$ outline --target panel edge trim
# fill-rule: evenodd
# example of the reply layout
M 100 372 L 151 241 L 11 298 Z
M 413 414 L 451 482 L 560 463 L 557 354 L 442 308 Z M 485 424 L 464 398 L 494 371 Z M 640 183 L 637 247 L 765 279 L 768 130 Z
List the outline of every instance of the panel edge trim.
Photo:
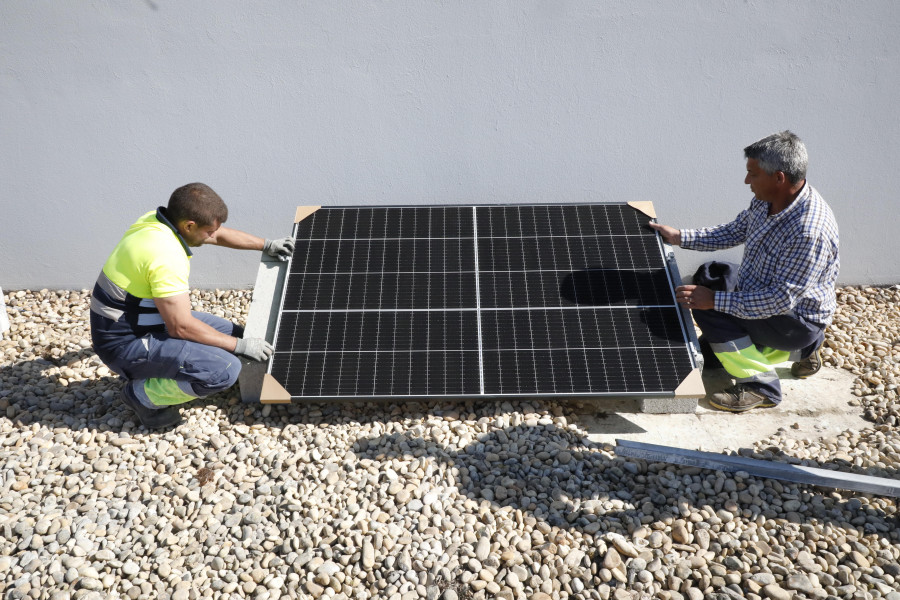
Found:
M 266 373 L 263 377 L 262 387 L 260 393 L 260 402 L 264 404 L 287 404 L 291 403 L 291 396 L 279 382 L 270 374 Z
M 295 213 L 295 218 L 294 223 L 298 223 L 306 218 L 321 208 L 321 206 L 298 206 Z
M 641 212 L 647 216 L 654 219 L 657 218 L 654 207 L 652 201 L 634 201 L 630 202 L 627 202 L 628 206 L 629 206 Z
M 704 397 L 706 393 L 703 383 L 701 370 L 698 368 L 694 368 L 679 385 L 675 391 L 675 398 L 697 398 Z

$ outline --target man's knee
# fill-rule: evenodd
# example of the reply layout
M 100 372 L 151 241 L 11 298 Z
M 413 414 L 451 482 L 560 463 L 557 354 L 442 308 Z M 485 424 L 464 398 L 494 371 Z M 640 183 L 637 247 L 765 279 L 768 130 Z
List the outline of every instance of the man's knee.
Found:
M 215 367 L 207 369 L 206 373 L 195 382 L 194 388 L 198 395 L 204 396 L 228 389 L 237 382 L 241 369 L 241 363 L 239 357 L 223 351 L 222 360 L 216 362 Z
M 227 389 L 236 383 L 238 379 L 242 366 L 239 358 L 234 355 L 230 355 L 230 359 L 224 370 L 223 375 L 222 389 Z
M 731 315 L 714 310 L 697 310 L 692 312 L 692 316 L 697 325 L 710 342 L 718 342 L 742 337 L 745 333 L 743 329 Z
M 185 381 L 189 381 L 197 396 L 207 396 L 231 387 L 237 381 L 241 368 L 241 363 L 238 357 L 222 349 L 195 343 L 187 343 L 181 354 L 176 378 Z

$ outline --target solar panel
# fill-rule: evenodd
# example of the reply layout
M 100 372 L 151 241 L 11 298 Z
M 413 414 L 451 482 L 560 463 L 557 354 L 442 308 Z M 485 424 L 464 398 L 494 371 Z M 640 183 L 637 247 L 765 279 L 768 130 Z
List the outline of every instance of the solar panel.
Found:
M 356 207 L 321 207 L 295 223 L 296 250 L 289 266 L 276 328 L 275 351 L 268 371 L 293 399 L 408 397 L 454 397 L 671 395 L 697 367 L 682 311 L 675 302 L 671 276 L 660 237 L 645 225 L 651 218 L 629 204 L 566 204 L 552 205 Z

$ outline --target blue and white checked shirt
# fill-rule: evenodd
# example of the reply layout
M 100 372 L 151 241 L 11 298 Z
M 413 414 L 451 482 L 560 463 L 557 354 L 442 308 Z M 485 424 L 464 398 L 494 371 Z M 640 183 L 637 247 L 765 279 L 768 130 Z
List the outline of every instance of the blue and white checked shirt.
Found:
M 737 292 L 715 292 L 714 309 L 745 319 L 757 319 L 791 313 L 823 326 L 830 323 L 836 308 L 835 285 L 839 269 L 839 247 L 838 228 L 831 209 L 816 190 L 807 183 L 798 196 L 787 208 L 775 215 L 768 216 L 768 204 L 754 197 L 749 208 L 741 212 L 734 221 L 716 227 L 681 230 L 681 248 L 705 251 L 724 249 L 743 243 L 745 248 L 738 274 Z

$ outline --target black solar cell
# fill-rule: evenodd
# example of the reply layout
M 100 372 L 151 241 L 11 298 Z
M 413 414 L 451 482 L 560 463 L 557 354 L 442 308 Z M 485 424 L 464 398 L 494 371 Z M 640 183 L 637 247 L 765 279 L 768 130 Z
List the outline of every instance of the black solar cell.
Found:
M 321 208 L 295 225 L 297 245 L 284 288 L 271 373 L 294 398 L 417 396 L 489 396 L 671 394 L 694 366 L 659 240 L 646 224 L 650 218 L 626 204 L 370 207 Z

